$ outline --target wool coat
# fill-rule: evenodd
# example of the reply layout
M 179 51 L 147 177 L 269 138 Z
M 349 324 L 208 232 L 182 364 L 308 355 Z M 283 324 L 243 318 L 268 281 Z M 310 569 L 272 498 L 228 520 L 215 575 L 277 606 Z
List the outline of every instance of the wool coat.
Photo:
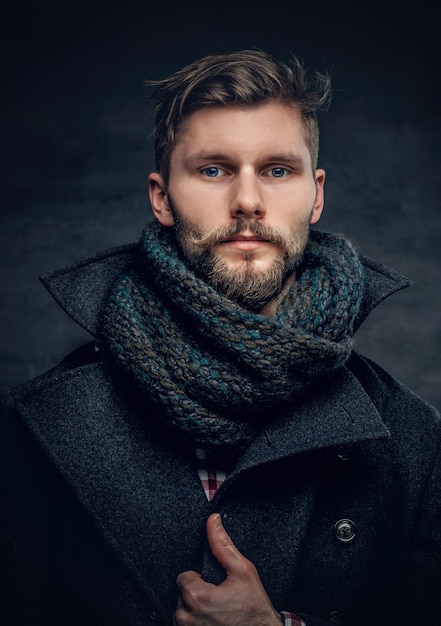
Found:
M 441 509 L 440 418 L 437 411 L 400 384 L 377 365 L 354 352 L 345 366 L 319 381 L 283 414 L 274 415 L 232 470 L 210 504 L 206 498 L 188 447 L 163 431 L 155 409 L 90 343 L 72 354 L 51 371 L 4 394 L 0 426 L 1 497 L 0 620 L 6 626 L 126 626 L 171 625 L 177 597 L 176 577 L 191 568 L 218 585 L 225 574 L 210 552 L 204 527 L 210 512 L 221 512 L 225 526 L 239 550 L 255 564 L 275 608 L 300 614 L 308 626 L 340 623 L 349 626 L 401 626 L 408 623 L 441 625 Z M 132 266 L 135 246 L 124 246 L 88 258 L 72 266 L 42 276 L 43 283 L 71 317 L 95 336 L 101 311 L 111 284 Z M 359 323 L 389 294 L 408 285 L 407 279 L 371 260 L 363 258 L 367 280 Z

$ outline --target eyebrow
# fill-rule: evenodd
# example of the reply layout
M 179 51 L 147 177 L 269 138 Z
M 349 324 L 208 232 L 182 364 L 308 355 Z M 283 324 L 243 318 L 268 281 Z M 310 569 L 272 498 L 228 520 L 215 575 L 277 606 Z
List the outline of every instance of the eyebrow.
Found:
M 191 165 L 202 161 L 211 162 L 223 162 L 232 160 L 227 154 L 223 153 L 207 151 L 202 150 L 189 155 L 186 159 L 187 163 Z M 302 166 L 304 165 L 304 161 L 300 155 L 290 152 L 282 153 L 272 154 L 265 157 L 264 161 L 269 163 L 288 162 L 295 165 Z
M 225 161 L 229 158 L 224 154 L 217 152 L 204 151 L 200 151 L 189 155 L 185 160 L 190 164 L 195 163 L 201 161 Z
M 266 159 L 269 162 L 288 162 L 294 164 L 300 165 L 304 165 L 304 161 L 302 157 L 295 153 L 287 152 L 289 153 L 280 153 L 268 156 L 270 157 Z

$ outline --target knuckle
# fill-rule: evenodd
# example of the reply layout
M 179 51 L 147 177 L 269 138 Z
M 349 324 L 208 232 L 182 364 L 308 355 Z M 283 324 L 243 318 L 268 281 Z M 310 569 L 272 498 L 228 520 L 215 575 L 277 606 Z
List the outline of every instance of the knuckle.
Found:
M 190 617 L 188 613 L 185 609 L 181 608 L 179 608 L 174 612 L 173 617 L 173 625 L 176 626 L 190 626 L 191 622 L 190 621 Z
M 182 593 L 185 603 L 189 606 L 194 607 L 198 606 L 203 603 L 206 597 L 206 593 L 205 586 L 200 579 L 194 579 L 189 581 L 183 586 Z
M 220 544 L 224 547 L 229 547 L 234 546 L 233 542 L 227 533 L 225 533 L 220 539 Z
M 240 565 L 242 575 L 246 578 L 255 578 L 257 575 L 257 570 L 255 566 L 252 562 L 245 558 L 243 558 Z

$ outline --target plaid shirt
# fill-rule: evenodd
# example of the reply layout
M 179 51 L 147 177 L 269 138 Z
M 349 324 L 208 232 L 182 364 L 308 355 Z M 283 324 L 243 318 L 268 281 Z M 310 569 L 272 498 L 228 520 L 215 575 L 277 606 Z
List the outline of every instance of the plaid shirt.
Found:
M 196 450 L 196 458 L 198 466 L 198 473 L 208 501 L 210 502 L 218 489 L 226 478 L 226 472 L 216 469 L 207 467 L 207 458 L 205 450 L 198 448 Z M 294 613 L 282 611 L 280 614 L 284 621 L 284 626 L 306 626 L 305 622 Z

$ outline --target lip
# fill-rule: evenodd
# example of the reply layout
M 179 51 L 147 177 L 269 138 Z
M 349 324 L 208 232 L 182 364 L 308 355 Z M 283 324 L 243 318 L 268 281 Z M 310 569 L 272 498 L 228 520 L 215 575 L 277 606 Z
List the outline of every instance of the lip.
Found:
M 237 234 L 223 241 L 222 240 L 222 244 L 230 245 L 240 250 L 254 250 L 262 246 L 262 245 L 270 243 L 269 240 L 263 237 L 253 234 L 248 235 L 244 234 Z
M 234 235 L 227 240 L 224 241 L 267 241 L 269 240 L 261 236 L 254 234 L 247 235 L 242 233 L 241 233 Z

